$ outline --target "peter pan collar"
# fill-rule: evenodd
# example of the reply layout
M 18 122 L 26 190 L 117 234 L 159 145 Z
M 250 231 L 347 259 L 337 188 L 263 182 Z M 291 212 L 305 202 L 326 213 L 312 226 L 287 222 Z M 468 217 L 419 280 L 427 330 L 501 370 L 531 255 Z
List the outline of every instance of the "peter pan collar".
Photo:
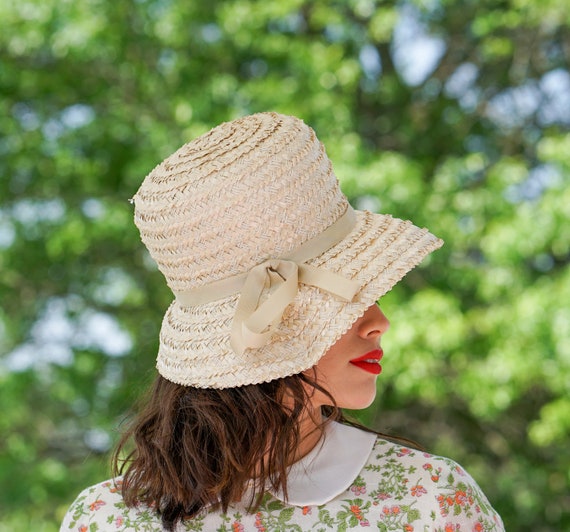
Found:
M 367 461 L 377 436 L 373 433 L 369 433 L 353 427 L 335 422 L 331 422 L 325 427 L 323 436 L 315 448 L 303 458 L 295 463 L 289 468 L 287 481 L 288 495 L 287 500 L 281 491 L 271 491 L 272 495 L 284 502 L 297 506 L 323 505 L 333 499 L 348 488 L 356 478 Z

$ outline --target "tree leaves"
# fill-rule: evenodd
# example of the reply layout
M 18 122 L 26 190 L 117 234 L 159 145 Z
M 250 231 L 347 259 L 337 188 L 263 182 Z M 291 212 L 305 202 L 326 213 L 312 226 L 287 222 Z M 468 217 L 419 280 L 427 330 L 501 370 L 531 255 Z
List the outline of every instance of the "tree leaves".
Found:
M 568 402 L 570 273 L 569 110 L 567 105 L 568 17 L 560 2 L 423 3 L 335 2 L 291 0 L 261 3 L 248 0 L 194 3 L 173 0 L 169 2 L 24 2 L 2 4 L 1 64 L 0 215 L 0 404 L 6 443 L 0 445 L 0 492 L 17 516 L 26 508 L 37 508 L 31 522 L 56 522 L 79 489 L 104 477 L 93 434 L 115 439 L 117 424 L 152 375 L 161 318 L 172 296 L 138 239 L 128 202 L 147 173 L 180 145 L 222 121 L 255 111 L 274 110 L 298 115 L 315 128 L 353 205 L 410 219 L 445 239 L 446 245 L 384 297 L 381 303 L 393 325 L 384 342 L 386 357 L 377 404 L 364 418 L 420 440 L 432 450 L 453 455 L 474 474 L 510 526 L 523 531 L 568 527 L 567 517 L 548 509 L 564 505 L 570 459 L 564 444 L 570 433 Z M 109 316 L 114 324 L 100 333 L 117 347 L 125 336 L 133 343 L 128 356 L 116 357 L 100 343 L 78 342 L 93 333 L 93 316 Z M 49 313 L 68 319 L 70 363 L 65 363 L 54 326 L 43 336 L 37 332 Z M 424 73 L 411 78 L 403 59 Z M 15 472 L 25 464 L 30 473 L 19 476 Z M 9 365 L 20 356 L 20 369 Z

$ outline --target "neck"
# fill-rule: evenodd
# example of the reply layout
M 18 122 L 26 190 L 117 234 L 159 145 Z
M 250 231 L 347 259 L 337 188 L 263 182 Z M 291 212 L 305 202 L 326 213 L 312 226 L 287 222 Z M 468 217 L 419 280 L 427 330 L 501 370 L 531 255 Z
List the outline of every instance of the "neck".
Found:
M 314 449 L 322 437 L 322 424 L 323 420 L 322 416 L 321 407 L 314 409 L 307 409 L 300 419 L 300 441 L 296 452 L 292 460 L 295 462 L 301 459 Z

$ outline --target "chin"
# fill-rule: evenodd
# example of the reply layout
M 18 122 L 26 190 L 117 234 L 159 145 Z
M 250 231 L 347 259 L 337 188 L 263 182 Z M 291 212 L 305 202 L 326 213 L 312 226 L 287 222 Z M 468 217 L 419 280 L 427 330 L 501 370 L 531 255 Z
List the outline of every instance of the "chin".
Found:
M 351 400 L 348 400 L 338 405 L 339 407 L 351 410 L 360 410 L 364 409 L 368 407 L 373 403 L 376 396 L 376 393 L 370 395 L 370 396 L 355 398 Z

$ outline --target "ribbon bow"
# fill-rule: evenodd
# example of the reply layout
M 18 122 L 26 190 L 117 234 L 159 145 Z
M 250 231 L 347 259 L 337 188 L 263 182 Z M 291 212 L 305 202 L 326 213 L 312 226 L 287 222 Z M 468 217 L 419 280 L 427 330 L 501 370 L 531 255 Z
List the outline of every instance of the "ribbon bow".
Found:
M 179 305 L 188 307 L 213 301 L 241 291 L 232 326 L 230 343 L 236 353 L 242 355 L 247 348 L 258 348 L 266 345 L 277 328 L 288 305 L 293 302 L 298 292 L 299 283 L 318 287 L 346 301 L 351 301 L 360 288 L 359 283 L 327 270 L 308 265 L 306 261 L 318 256 L 339 242 L 351 232 L 357 222 L 355 213 L 350 206 L 340 218 L 321 233 L 302 244 L 284 258 L 270 259 L 252 268 L 249 272 L 226 278 L 183 292 L 174 292 Z M 264 292 L 268 294 L 262 303 Z
M 237 354 L 243 354 L 246 348 L 259 348 L 267 344 L 277 328 L 288 305 L 294 301 L 300 283 L 318 287 L 346 301 L 351 301 L 360 287 L 358 283 L 330 271 L 285 259 L 271 259 L 251 269 L 244 283 L 233 321 L 230 342 L 232 347 Z M 262 296 L 265 291 L 269 292 L 267 298 L 261 303 Z

